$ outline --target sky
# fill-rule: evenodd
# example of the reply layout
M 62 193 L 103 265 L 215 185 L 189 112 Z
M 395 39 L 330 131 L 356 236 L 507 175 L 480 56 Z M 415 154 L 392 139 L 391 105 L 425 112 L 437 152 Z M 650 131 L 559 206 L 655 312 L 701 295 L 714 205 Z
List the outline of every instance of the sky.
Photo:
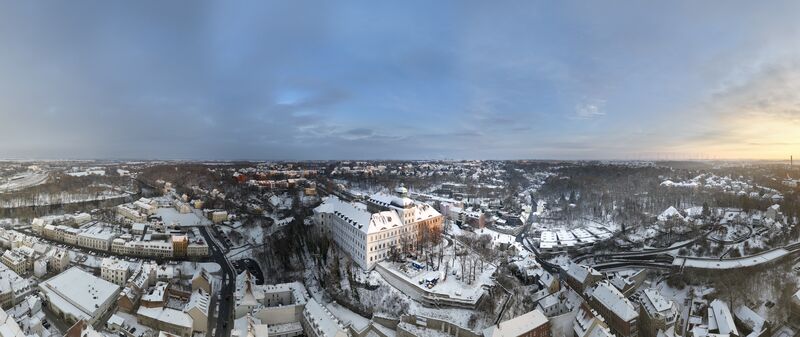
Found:
M 18 1 L 0 3 L 0 158 L 29 159 L 186 159 L 209 160 L 448 159 L 781 159 L 800 155 L 800 7 L 799 1 L 448 1 L 135 1 L 75 1 L 54 2 Z

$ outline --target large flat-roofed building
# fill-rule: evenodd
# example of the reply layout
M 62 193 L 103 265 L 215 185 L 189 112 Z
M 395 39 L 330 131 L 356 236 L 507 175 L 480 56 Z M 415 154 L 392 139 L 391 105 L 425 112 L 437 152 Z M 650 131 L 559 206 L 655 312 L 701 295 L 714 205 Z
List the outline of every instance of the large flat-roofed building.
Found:
M 105 314 L 111 311 L 111 306 L 115 301 L 120 290 L 119 286 L 95 276 L 77 267 L 73 267 L 50 279 L 39 284 L 40 293 L 48 303 L 48 307 L 60 318 L 68 323 L 74 323 L 82 319 L 91 325 Z
M 364 269 L 371 269 L 374 265 L 388 257 L 392 249 L 403 249 L 403 243 L 409 245 L 422 237 L 424 231 L 431 229 L 441 230 L 444 218 L 435 208 L 427 204 L 415 202 L 407 197 L 407 190 L 401 187 L 396 190 L 397 196 L 379 193 L 371 196 L 367 203 L 346 202 L 334 197 L 327 198 L 321 205 L 314 209 L 314 219 L 316 223 L 326 229 L 340 248 L 348 253 L 354 262 Z

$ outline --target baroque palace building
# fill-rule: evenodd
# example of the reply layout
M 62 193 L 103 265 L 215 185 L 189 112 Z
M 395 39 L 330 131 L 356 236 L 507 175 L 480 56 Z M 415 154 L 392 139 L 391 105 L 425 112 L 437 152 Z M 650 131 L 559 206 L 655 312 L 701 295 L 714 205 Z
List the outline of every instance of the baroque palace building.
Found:
M 354 262 L 364 269 L 371 269 L 377 263 L 389 257 L 392 248 L 402 249 L 401 245 L 413 243 L 420 238 L 425 229 L 441 229 L 444 217 L 433 206 L 410 199 L 406 188 L 401 186 L 395 190 L 396 195 L 378 193 L 371 196 L 365 203 L 344 201 L 334 196 L 326 198 L 321 205 L 314 209 L 314 219 L 316 224 L 327 230 L 339 247 L 350 255 Z

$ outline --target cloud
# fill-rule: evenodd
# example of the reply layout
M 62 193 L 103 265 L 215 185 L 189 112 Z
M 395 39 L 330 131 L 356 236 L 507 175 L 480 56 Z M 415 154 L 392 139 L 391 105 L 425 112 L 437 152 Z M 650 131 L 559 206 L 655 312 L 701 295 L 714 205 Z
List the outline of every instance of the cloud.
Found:
M 604 111 L 605 101 L 601 100 L 595 100 L 590 102 L 584 102 L 576 105 L 574 113 L 570 118 L 581 120 L 587 120 L 599 118 L 606 116 L 606 112 Z
M 708 101 L 696 108 L 701 111 L 698 115 L 706 117 L 693 120 L 687 127 L 698 131 L 687 138 L 686 144 L 679 145 L 685 149 L 692 149 L 715 154 L 724 158 L 745 158 L 768 159 L 780 158 L 793 153 L 800 142 L 800 106 L 800 62 L 793 60 L 776 60 L 754 67 L 746 72 L 733 69 L 731 78 L 710 95 Z

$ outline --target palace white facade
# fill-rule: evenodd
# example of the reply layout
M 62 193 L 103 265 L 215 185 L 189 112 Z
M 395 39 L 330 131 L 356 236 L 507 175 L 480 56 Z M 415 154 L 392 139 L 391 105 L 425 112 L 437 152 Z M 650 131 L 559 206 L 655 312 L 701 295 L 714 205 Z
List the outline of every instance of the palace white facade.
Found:
M 339 247 L 348 253 L 357 264 L 364 269 L 372 269 L 376 263 L 388 258 L 392 248 L 400 248 L 403 242 L 410 244 L 419 239 L 423 231 L 430 228 L 436 228 L 440 229 L 443 224 L 443 216 L 430 205 L 413 201 L 407 197 L 407 190 L 402 186 L 396 190 L 398 196 L 393 196 L 379 193 L 371 196 L 367 203 L 347 202 L 334 197 L 327 197 L 322 204 L 313 210 L 315 223 L 329 231 L 332 237 Z

